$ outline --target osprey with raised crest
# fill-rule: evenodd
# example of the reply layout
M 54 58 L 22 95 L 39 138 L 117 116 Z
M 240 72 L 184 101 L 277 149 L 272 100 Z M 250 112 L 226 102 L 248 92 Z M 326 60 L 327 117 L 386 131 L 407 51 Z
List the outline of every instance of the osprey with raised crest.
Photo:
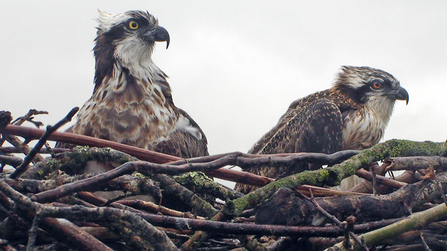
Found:
M 390 119 L 393 109 L 396 100 L 404 100 L 408 103 L 409 97 L 408 93 L 392 75 L 381 70 L 368 67 L 362 67 L 344 66 L 339 73 L 334 85 L 331 89 L 315 93 L 293 102 L 274 128 L 262 137 L 252 148 L 248 153 L 261 154 L 290 153 L 299 152 L 311 152 L 332 153 L 346 149 L 358 150 L 373 146 L 379 142 Z M 311 166 L 305 163 L 290 167 L 271 167 L 265 166 L 249 168 L 245 170 L 266 177 L 276 178 L 308 170 Z M 252 192 L 256 187 L 238 183 L 235 189 L 245 193 Z
M 170 37 L 166 29 L 158 25 L 158 20 L 148 12 L 138 11 L 130 11 L 119 14 L 111 14 L 99 11 L 99 23 L 94 51 L 96 64 L 93 95 L 85 103 L 77 115 L 77 123 L 67 131 L 73 133 L 86 135 L 118 142 L 185 158 L 208 155 L 206 138 L 199 126 L 187 113 L 174 105 L 170 87 L 167 81 L 167 75 L 155 65 L 151 58 L 155 42 L 165 41 L 169 47 Z

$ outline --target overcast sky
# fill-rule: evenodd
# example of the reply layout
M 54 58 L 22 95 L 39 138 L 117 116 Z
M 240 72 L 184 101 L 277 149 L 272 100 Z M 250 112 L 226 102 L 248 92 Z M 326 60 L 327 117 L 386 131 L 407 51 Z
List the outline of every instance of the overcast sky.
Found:
M 246 151 L 265 133 L 273 127 L 292 101 L 317 91 L 330 88 L 340 65 L 368 66 L 384 70 L 394 75 L 410 95 L 410 104 L 398 101 L 383 140 L 394 138 L 416 140 L 446 141 L 447 137 L 447 1 L 233 1 L 147 1 L 43 1 L 2 1 L 0 12 L 3 21 L 0 27 L 0 55 L 1 83 L 0 110 L 10 110 L 15 118 L 24 114 L 31 108 L 47 111 L 51 114 L 36 117 L 46 124 L 53 124 L 65 116 L 72 107 L 82 105 L 91 95 L 93 89 L 94 61 L 92 50 L 96 33 L 97 8 L 114 14 L 131 10 L 146 10 L 158 17 L 160 25 L 169 31 L 171 38 L 170 48 L 166 51 L 164 43 L 158 43 L 154 53 L 154 61 L 168 76 L 176 105 L 187 111 L 201 127 L 207 136 L 211 154 L 235 151 Z

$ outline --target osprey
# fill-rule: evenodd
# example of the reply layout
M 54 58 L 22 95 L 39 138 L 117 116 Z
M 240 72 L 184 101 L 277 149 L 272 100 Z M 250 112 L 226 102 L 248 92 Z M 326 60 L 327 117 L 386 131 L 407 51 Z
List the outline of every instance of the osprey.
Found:
M 167 75 L 154 64 L 151 57 L 156 41 L 166 41 L 168 48 L 170 40 L 169 34 L 166 29 L 158 25 L 158 20 L 148 12 L 138 11 L 130 11 L 119 14 L 111 14 L 99 11 L 97 34 L 95 41 L 94 54 L 96 64 L 93 95 L 85 103 L 77 115 L 77 121 L 67 132 L 86 135 L 118 142 L 185 158 L 208 155 L 206 138 L 199 126 L 187 113 L 174 105 L 170 87 L 167 81 Z
M 392 75 L 381 70 L 368 67 L 343 66 L 332 88 L 312 94 L 293 102 L 274 128 L 266 134 L 250 149 L 248 153 L 261 154 L 290 153 L 299 152 L 311 152 L 332 153 L 342 150 L 358 150 L 373 146 L 379 142 L 390 119 L 393 109 L 396 100 L 406 100 L 408 105 L 409 94 Z M 311 169 L 309 164 L 300 164 L 293 167 L 253 167 L 245 170 L 265 177 L 277 178 Z M 244 193 L 248 193 L 256 189 L 256 187 L 238 183 L 235 189 Z

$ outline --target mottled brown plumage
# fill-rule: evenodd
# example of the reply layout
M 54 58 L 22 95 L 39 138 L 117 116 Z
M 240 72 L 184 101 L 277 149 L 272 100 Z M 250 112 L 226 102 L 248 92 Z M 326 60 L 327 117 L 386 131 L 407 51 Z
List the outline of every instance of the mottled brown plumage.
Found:
M 266 134 L 250 149 L 248 153 L 263 154 L 287 153 L 300 152 L 311 152 L 332 153 L 340 150 L 353 149 L 362 149 L 377 144 L 381 138 L 390 118 L 396 99 L 408 101 L 408 93 L 393 76 L 383 71 L 367 67 L 361 67 L 343 66 L 332 88 L 324 91 L 318 92 L 297 100 L 292 103 L 286 112 L 280 119 L 277 125 Z M 245 170 L 265 177 L 277 178 L 311 169 L 312 165 L 298 164 L 292 167 L 270 167 L 266 166 L 249 168 Z M 257 187 L 237 183 L 236 190 L 246 193 L 250 192 Z
M 185 158 L 197 157 L 208 155 L 207 140 L 202 130 L 192 118 L 184 111 L 174 105 L 170 87 L 167 81 L 167 75 L 153 63 L 151 56 L 156 41 L 166 41 L 169 46 L 169 35 L 165 28 L 158 25 L 157 19 L 147 12 L 137 11 L 130 11 L 119 14 L 111 14 L 100 11 L 98 20 L 99 24 L 94 50 L 95 60 L 95 86 L 91 98 L 87 100 L 79 112 L 75 124 L 67 132 L 86 135 L 118 142 Z M 100 163 L 89 161 L 83 170 L 65 170 L 70 173 L 93 173 L 107 171 L 117 166 L 116 163 Z M 106 198 L 112 198 L 124 194 L 120 191 L 96 192 L 97 195 Z M 152 196 L 139 196 L 134 198 L 146 200 L 152 200 Z M 56 147 L 68 147 L 62 143 L 58 143 Z M 212 202 L 213 197 L 203 195 Z M 184 205 L 176 201 L 177 206 Z
M 76 123 L 67 132 L 86 135 L 110 140 L 138 147 L 157 151 L 186 158 L 208 155 L 206 138 L 203 132 L 194 120 L 184 111 L 175 106 L 171 94 L 171 89 L 166 79 L 167 75 L 153 63 L 151 56 L 156 41 L 166 41 L 169 46 L 169 34 L 164 28 L 158 25 L 158 21 L 147 12 L 137 11 L 130 11 L 120 14 L 110 14 L 100 11 L 99 24 L 94 52 L 96 63 L 94 92 L 91 98 L 85 102 L 78 114 Z

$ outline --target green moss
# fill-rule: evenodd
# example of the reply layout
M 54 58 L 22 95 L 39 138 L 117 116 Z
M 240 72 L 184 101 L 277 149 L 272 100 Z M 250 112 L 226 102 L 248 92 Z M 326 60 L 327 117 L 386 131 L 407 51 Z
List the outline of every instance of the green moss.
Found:
M 131 175 L 138 178 L 146 178 L 146 176 L 138 172 L 135 172 Z
M 129 155 L 119 151 L 114 150 L 108 147 L 103 148 L 93 147 L 75 147 L 71 152 L 67 153 L 67 157 L 69 157 L 71 162 L 80 163 L 85 163 L 89 161 L 93 160 L 101 162 L 112 161 L 121 164 L 131 161 L 138 160 L 130 155 Z
M 225 211 L 232 215 L 237 215 L 250 206 L 254 206 L 270 197 L 275 191 L 281 187 L 291 188 L 305 184 L 318 186 L 329 185 L 331 186 L 339 184 L 341 180 L 354 174 L 360 168 L 367 165 L 372 162 L 382 160 L 388 157 L 407 156 L 447 156 L 447 143 L 423 142 L 416 142 L 405 140 L 399 140 L 393 139 L 364 150 L 340 164 L 328 168 L 315 171 L 308 171 L 289 176 L 269 184 L 241 198 L 228 202 Z
M 209 177 L 202 172 L 189 172 L 176 176 L 174 176 L 175 181 L 176 181 L 184 186 L 193 186 L 197 188 L 208 187 L 213 187 L 214 185 L 214 181 Z
M 386 142 L 390 144 L 389 156 L 393 157 L 404 156 L 446 156 L 446 142 L 441 143 L 431 142 L 432 141 L 417 142 L 405 140 L 391 140 Z

